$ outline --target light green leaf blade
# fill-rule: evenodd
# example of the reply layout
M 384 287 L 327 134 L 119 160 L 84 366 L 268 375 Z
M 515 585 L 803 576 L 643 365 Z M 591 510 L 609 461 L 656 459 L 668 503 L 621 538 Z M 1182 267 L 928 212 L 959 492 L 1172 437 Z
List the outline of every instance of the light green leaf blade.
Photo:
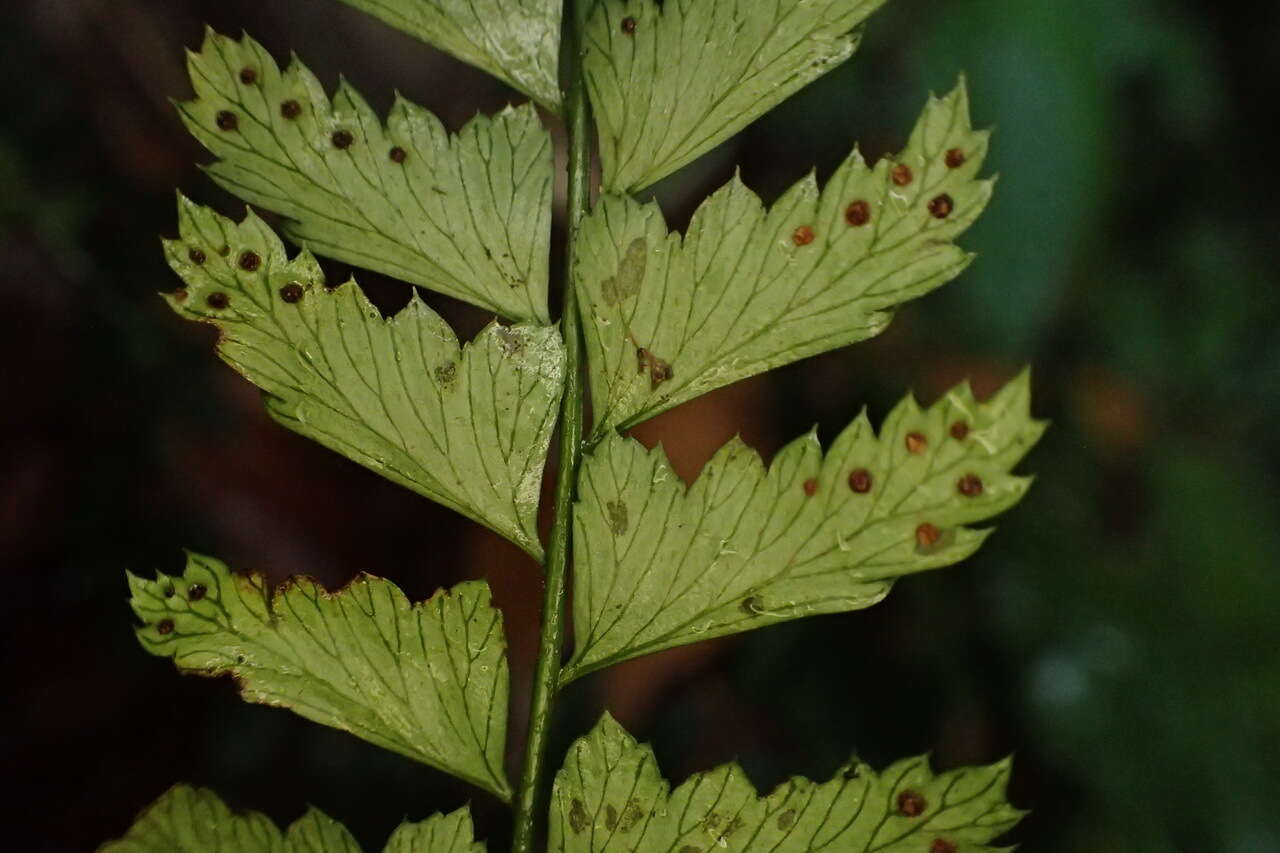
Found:
M 391 836 L 384 849 L 384 853 L 485 853 L 485 843 L 474 840 L 474 831 L 469 810 L 465 807 L 447 815 L 434 815 L 426 821 L 402 824 Z
M 234 814 L 212 791 L 181 785 L 169 790 L 141 814 L 124 837 L 101 846 L 98 853 L 151 853 L 161 850 L 171 853 L 206 853 L 211 850 L 228 850 L 237 853 L 284 853 L 288 851 L 282 833 L 267 817 L 259 813 Z
M 449 134 L 433 114 L 397 96 L 385 126 L 361 96 L 343 80 L 331 104 L 319 80 L 296 58 L 282 73 L 266 50 L 247 36 L 238 41 L 209 31 L 200 52 L 188 54 L 188 69 L 197 98 L 176 104 L 185 124 L 198 141 L 219 158 L 206 169 L 219 185 L 249 202 L 285 215 L 285 236 L 317 253 L 387 274 L 463 300 L 510 319 L 549 323 L 547 295 L 552 173 L 551 140 L 532 106 L 508 108 L 493 118 L 477 116 L 456 135 Z
M 208 853 L 213 850 L 234 853 L 360 853 L 359 846 L 345 827 L 315 809 L 310 809 L 283 834 L 269 819 L 259 813 L 235 814 L 211 791 L 180 785 L 163 795 L 140 816 L 124 838 L 101 846 L 98 853 Z M 383 853 L 484 853 L 484 844 L 472 841 L 473 830 L 469 811 L 465 807 L 447 815 L 436 814 L 422 822 L 403 824 L 394 832 Z
M 1030 417 L 1029 374 L 1024 373 L 985 403 L 977 402 L 966 384 L 953 389 L 926 410 L 909 397 L 893 409 L 877 437 L 864 413 L 838 436 L 825 457 L 814 433 L 788 444 L 766 470 L 758 455 L 736 438 L 717 453 L 687 490 L 658 448 L 652 451 L 625 437 L 609 437 L 583 460 L 574 519 L 574 600 L 575 654 L 563 673 L 564 682 L 620 661 L 659 650 L 812 615 L 862 609 L 882 600 L 897 577 L 950 565 L 972 554 L 991 531 L 966 527 L 1000 513 L 1021 499 L 1031 480 L 1008 473 L 1038 439 L 1046 425 Z
M 584 69 L 598 129 L 604 188 L 616 192 L 634 192 L 646 187 L 719 144 L 801 88 L 851 57 L 861 37 L 856 30 L 885 0 L 669 0 L 601 0 L 590 17 L 585 34 Z
M 989 843 L 1010 830 L 1026 814 L 1008 804 L 1005 793 L 1010 769 L 1010 761 L 934 774 L 926 757 L 901 760 L 879 774 L 856 760 L 838 770 L 834 778 L 822 784 L 795 776 L 763 798 L 735 763 L 693 776 L 673 791 L 661 775 L 651 748 L 639 744 L 607 714 L 593 731 L 574 744 L 553 786 L 548 850 L 555 853 L 712 853 L 722 850 L 761 853 L 970 853 L 999 850 Z
M 261 575 L 234 575 L 223 562 L 190 553 L 182 577 L 157 576 L 154 582 L 129 574 L 130 606 L 144 624 L 135 630 L 141 644 L 150 654 L 172 658 L 181 672 L 207 676 L 233 675 L 245 701 L 287 708 L 308 719 L 349 732 L 372 743 L 458 776 L 507 800 L 511 791 L 503 769 L 508 698 L 508 675 L 501 613 L 491 606 L 489 587 L 482 581 L 465 582 L 415 605 L 391 582 L 363 573 L 337 593 L 329 593 L 308 578 L 295 578 L 272 592 Z
M 398 483 L 486 525 L 540 559 L 543 551 L 535 528 L 540 482 L 563 383 L 563 346 L 556 327 L 519 324 L 508 327 L 492 322 L 475 340 L 461 348 L 451 328 L 416 296 L 398 315 L 384 320 L 352 280 L 330 290 L 315 259 L 305 250 L 290 261 L 273 231 L 251 212 L 240 225 L 179 196 L 180 239 L 165 242 L 167 260 L 188 287 L 165 297 L 183 317 L 213 324 L 219 329 L 218 355 L 267 394 L 267 408 L 278 421 Z
M 447 52 L 461 60 L 489 72 L 554 111 L 560 112 L 561 100 L 557 71 L 561 25 L 561 3 L 550 0 L 341 0 L 400 30 Z
M 987 133 L 970 129 L 964 82 L 944 98 L 930 98 L 904 152 L 869 168 L 856 149 L 820 192 L 812 175 L 796 184 L 768 210 L 736 177 L 697 209 L 685 236 L 668 232 L 659 207 L 619 196 L 606 196 L 584 223 L 574 272 L 583 312 L 597 440 L 613 428 L 624 428 L 713 389 L 781 365 L 874 336 L 885 328 L 898 305 L 935 289 L 958 275 L 972 258 L 952 242 L 975 221 L 991 196 L 992 181 L 976 179 L 987 149 Z

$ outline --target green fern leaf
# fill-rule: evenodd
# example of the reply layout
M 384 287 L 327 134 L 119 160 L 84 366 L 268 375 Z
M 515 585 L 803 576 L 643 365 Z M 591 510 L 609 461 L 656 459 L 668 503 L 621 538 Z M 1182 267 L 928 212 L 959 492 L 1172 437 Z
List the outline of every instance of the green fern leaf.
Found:
M 203 853 L 226 850 L 230 853 L 360 853 L 360 848 L 347 829 L 315 809 L 310 809 L 283 834 L 268 818 L 258 813 L 236 815 L 211 791 L 183 785 L 173 788 L 154 803 L 140 816 L 124 838 L 101 846 L 99 853 Z M 464 808 L 447 815 L 434 815 L 423 822 L 402 824 L 387 843 L 383 853 L 483 853 L 484 845 L 472 840 L 472 825 L 469 811 Z
M 467 63 L 485 70 L 554 111 L 560 111 L 561 95 L 557 80 L 557 66 L 561 25 L 561 4 L 552 0 L 342 0 L 398 29 L 447 52 Z
M 1026 814 L 1008 804 L 1005 793 L 1010 767 L 1009 761 L 935 774 L 924 757 L 902 760 L 878 774 L 857 760 L 839 769 L 833 779 L 821 784 L 796 776 L 762 798 L 736 763 L 694 775 L 673 791 L 660 774 L 652 748 L 640 745 L 607 714 L 593 731 L 574 744 L 553 788 L 549 851 L 560 853 L 710 853 L 725 849 L 746 853 L 944 853 L 998 851 L 989 843 L 1010 830 Z
M 381 272 L 464 300 L 510 319 L 548 323 L 547 291 L 552 171 L 550 139 L 532 106 L 506 109 L 494 118 L 477 117 L 453 137 L 430 112 L 397 97 L 385 127 L 363 98 L 343 80 L 331 104 L 320 83 L 297 58 L 282 73 L 265 49 L 247 36 L 239 41 L 208 31 L 201 52 L 189 54 L 188 65 L 196 99 L 176 104 L 185 124 L 198 141 L 219 158 L 206 169 L 219 185 L 249 202 L 285 215 L 285 236 L 317 253 Z
M 869 168 L 856 150 L 820 192 L 812 175 L 796 184 L 768 210 L 736 177 L 697 209 L 685 237 L 668 232 L 659 207 L 618 196 L 606 197 L 584 223 L 574 278 L 583 304 L 592 396 L 596 410 L 595 440 L 614 428 L 624 428 L 711 390 L 775 367 L 877 335 L 887 326 L 897 305 L 937 288 L 959 274 L 972 258 L 952 242 L 976 220 L 991 196 L 992 181 L 976 179 L 987 148 L 987 133 L 971 131 L 964 82 L 943 99 L 931 98 L 902 154 Z
M 187 567 L 179 579 L 159 574 L 153 582 L 128 574 L 133 612 L 144 624 L 136 630 L 140 643 L 151 654 L 171 658 L 182 672 L 208 676 L 234 675 L 245 701 L 287 708 L 308 719 L 349 732 L 375 744 L 451 773 L 507 799 L 511 792 L 502 767 L 506 733 L 508 674 L 501 614 L 491 606 L 488 585 L 480 581 L 465 582 L 415 605 L 391 582 L 363 574 L 338 593 L 329 593 L 309 579 L 298 577 L 272 592 L 261 575 L 237 575 L 215 559 L 188 553 Z
M 695 0 L 603 0 L 597 4 L 586 29 L 584 67 L 598 129 L 605 188 L 615 192 L 635 192 L 651 184 L 719 144 L 795 92 L 852 56 L 861 37 L 855 31 L 885 0 Z
M 343 454 L 390 479 L 481 522 L 540 559 L 542 551 L 535 527 L 542 472 L 563 384 L 563 346 L 556 327 L 490 324 L 471 344 L 461 347 L 449 326 L 416 296 L 396 317 L 385 321 L 352 281 L 329 290 L 313 257 L 305 250 L 290 261 L 273 231 L 251 212 L 241 225 L 179 196 L 180 239 L 165 242 L 166 258 L 188 287 L 166 296 L 171 306 L 184 317 L 213 324 L 220 330 L 219 355 L 267 394 L 268 411 L 282 424 Z
M 967 385 L 957 387 L 924 411 L 909 397 L 893 409 L 877 438 L 864 411 L 835 441 L 825 457 L 814 433 L 789 444 L 766 469 L 757 455 L 736 438 L 720 450 L 687 491 L 659 449 L 649 451 L 634 440 L 613 436 L 584 459 L 575 511 L 574 656 L 562 675 L 564 682 L 625 659 L 676 646 L 807 616 L 865 608 L 886 596 L 895 578 L 956 563 L 973 553 L 991 531 L 967 528 L 1012 506 L 1028 488 L 1031 480 L 1008 473 L 1040 437 L 1045 425 L 1030 418 L 1029 375 L 1024 373 L 986 403 L 977 403 Z

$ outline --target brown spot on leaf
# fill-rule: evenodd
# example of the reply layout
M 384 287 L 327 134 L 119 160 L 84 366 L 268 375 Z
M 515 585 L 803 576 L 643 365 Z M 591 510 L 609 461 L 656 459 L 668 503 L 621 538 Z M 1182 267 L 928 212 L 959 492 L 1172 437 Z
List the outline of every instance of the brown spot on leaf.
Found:
M 966 154 L 961 148 L 952 148 L 946 152 L 945 159 L 945 164 L 952 169 L 958 168 L 966 162 Z
M 170 633 L 174 630 L 174 622 L 170 619 L 165 619 L 156 624 L 156 628 L 157 632 L 162 635 L 166 635 Z
M 802 487 L 805 495 L 811 497 L 815 495 L 818 489 L 818 482 L 816 478 L 810 478 L 805 480 Z
M 927 439 L 922 433 L 916 432 L 910 432 L 905 438 L 905 445 L 908 451 L 914 454 L 919 454 L 924 452 L 927 447 Z
M 618 831 L 625 834 L 631 831 L 640 821 L 645 813 L 636 798 L 629 800 L 627 805 L 623 810 L 618 823 Z
M 638 369 L 636 373 L 642 374 L 647 370 L 649 361 L 650 355 L 647 349 L 643 347 L 638 347 L 636 351 Z
M 339 149 L 345 149 L 351 146 L 354 141 L 353 135 L 348 131 L 344 129 L 334 131 L 331 137 L 331 141 L 334 146 Z
M 245 85 L 252 85 L 257 82 L 258 76 L 256 70 L 250 67 L 243 67 L 239 74 L 240 81 Z
M 651 354 L 650 359 L 650 370 L 651 390 L 655 390 L 663 383 L 669 380 L 673 377 L 673 369 L 669 363 Z
M 921 548 L 930 548 L 937 544 L 941 537 L 941 531 L 935 525 L 926 522 L 919 525 L 916 530 L 915 534 L 917 543 Z
M 217 113 L 215 117 L 216 124 L 219 129 L 225 131 L 235 131 L 239 123 L 237 117 L 233 112 L 226 110 L 222 110 Z
M 295 119 L 302 114 L 302 108 L 299 102 L 293 99 L 290 99 L 283 102 L 280 107 L 280 112 L 282 117 L 289 120 Z
M 796 228 L 791 237 L 796 246 L 803 246 L 811 244 L 815 238 L 814 230 L 808 225 L 803 225 Z
M 968 435 L 970 430 L 969 424 L 962 420 L 953 423 L 950 428 L 949 432 L 952 438 L 961 441 L 965 439 Z
M 870 221 L 871 215 L 871 209 L 869 203 L 864 200 L 858 200 L 853 202 L 846 208 L 845 215 L 845 219 L 850 226 L 859 227 L 866 225 Z
M 398 164 L 404 163 L 407 158 L 407 153 L 405 149 L 399 146 L 395 146 L 389 150 L 389 158 L 394 162 Z
M 229 306 L 230 300 L 227 294 L 221 291 L 216 291 L 209 294 L 206 298 L 206 304 L 211 308 L 215 310 L 224 310 Z
M 305 292 L 303 286 L 298 282 L 289 282 L 282 286 L 279 291 L 281 299 L 287 303 L 298 303 L 303 297 Z
M 574 798 L 571 802 L 571 806 L 568 817 L 571 828 L 575 834 L 580 834 L 586 829 L 590 822 L 590 819 L 581 800 Z
M 957 853 L 957 848 L 956 844 L 948 840 L 939 838 L 934 840 L 930 846 L 929 853 Z
M 622 501 L 607 501 L 606 506 L 609 527 L 614 534 L 620 536 L 626 533 L 629 527 L 628 510 L 626 503 Z
M 601 294 L 606 304 L 614 305 L 637 294 L 643 282 L 647 260 L 647 240 L 641 237 L 632 240 L 618 266 L 616 274 L 602 283 Z
M 959 493 L 967 497 L 976 497 L 982 494 L 984 487 L 983 482 L 979 476 L 970 473 L 963 476 L 957 483 L 957 489 Z
M 618 823 L 618 813 L 616 808 L 611 804 L 606 804 L 605 824 L 607 829 L 611 831 L 617 827 Z
M 237 262 L 238 266 L 243 270 L 249 272 L 254 272 L 261 266 L 261 258 L 257 253 L 251 250 L 246 250 L 239 255 Z
M 451 362 L 436 366 L 434 372 L 435 378 L 440 385 L 447 388 L 452 386 L 456 378 L 456 365 Z
M 912 169 L 905 164 L 898 164 L 890 172 L 891 178 L 894 184 L 901 187 L 904 187 L 912 183 L 914 175 Z
M 777 821 L 777 825 L 778 829 L 785 831 L 790 829 L 794 825 L 796 821 L 797 814 L 795 809 L 787 809 L 779 814 Z
M 632 35 L 635 33 L 637 26 L 637 22 L 634 17 L 628 16 L 623 19 L 621 23 L 621 28 L 622 32 L 628 35 Z
M 497 330 L 497 335 L 502 350 L 505 355 L 510 356 L 518 354 L 523 348 L 524 343 L 520 334 L 508 327 L 503 326 L 499 326 Z
M 860 468 L 855 470 L 849 475 L 848 482 L 852 491 L 859 494 L 864 494 L 870 491 L 873 484 L 873 478 L 869 470 L 865 468 Z
M 917 817 L 923 814 L 927 808 L 927 803 L 923 795 L 915 791 L 909 790 L 905 790 L 898 795 L 897 802 L 898 810 L 903 815 L 909 817 Z
M 945 219 L 953 212 L 954 204 L 952 197 L 945 193 L 936 197 L 929 202 L 928 207 L 929 213 L 934 217 L 938 219 Z
M 199 247 L 191 247 L 188 253 L 188 257 L 191 263 L 198 265 L 202 265 L 206 260 L 206 255 Z
M 203 585 L 198 583 L 189 585 L 187 592 L 188 599 L 191 601 L 198 601 L 204 599 L 207 594 L 207 588 Z

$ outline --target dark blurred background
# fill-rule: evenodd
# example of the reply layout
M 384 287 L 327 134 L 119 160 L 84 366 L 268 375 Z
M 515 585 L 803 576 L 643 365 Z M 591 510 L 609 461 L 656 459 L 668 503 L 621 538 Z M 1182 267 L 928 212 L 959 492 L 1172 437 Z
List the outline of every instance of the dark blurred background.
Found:
M 876 764 L 929 749 L 941 768 L 1017 754 L 1011 797 L 1034 812 L 1012 838 L 1035 852 L 1280 851 L 1280 311 L 1280 139 L 1275 134 L 1277 5 L 1190 0 L 893 0 L 873 20 L 858 57 L 658 188 L 676 224 L 740 162 L 746 182 L 770 199 L 814 165 L 825 178 L 857 139 L 872 156 L 899 148 L 926 95 L 968 72 L 977 123 L 996 126 L 991 166 L 1002 178 L 991 209 L 963 242 L 982 256 L 955 284 L 905 309 L 884 337 L 719 391 L 642 427 L 639 438 L 664 441 L 687 478 L 735 431 L 768 455 L 816 421 L 827 440 L 866 403 L 878 420 L 907 388 L 929 401 L 966 375 L 985 394 L 1031 362 L 1038 414 L 1055 424 L 1024 467 L 1038 484 L 979 555 L 958 568 L 902 581 L 886 602 L 866 612 L 814 619 L 641 659 L 573 686 L 560 707 L 557 750 L 608 708 L 656 751 L 672 779 L 738 756 L 762 788 L 796 772 L 824 777 L 853 751 Z M 345 735 L 237 699 L 231 682 L 176 677 L 169 662 L 146 656 L 133 641 L 122 571 L 178 570 L 186 546 L 274 576 L 307 572 L 336 587 L 362 568 L 392 578 L 417 598 L 465 577 L 489 577 L 506 615 L 513 663 L 514 738 L 520 738 L 541 586 L 534 565 L 495 537 L 270 423 L 254 390 L 213 357 L 211 330 L 182 322 L 153 294 L 174 287 L 157 239 L 174 233 L 173 187 L 237 215 L 242 208 L 197 171 L 207 157 L 182 130 L 166 98 L 188 96 L 181 49 L 198 45 L 205 21 L 228 33 L 247 29 L 283 60 L 293 48 L 332 86 L 341 70 L 381 108 L 396 87 L 455 127 L 513 96 L 499 84 L 335 2 L 296 0 L 44 0 L 6 4 L 0 15 L 0 65 L 8 94 L 0 118 L 0 549 L 5 574 L 3 748 L 12 849 L 91 850 L 175 781 L 190 780 L 286 823 L 311 802 L 347 823 L 372 850 L 397 821 L 472 802 L 492 850 L 506 849 L 507 815 L 490 797 Z M 407 300 L 407 287 L 361 272 L 361 280 L 385 309 Z M 464 335 L 487 319 L 464 306 L 432 298 Z

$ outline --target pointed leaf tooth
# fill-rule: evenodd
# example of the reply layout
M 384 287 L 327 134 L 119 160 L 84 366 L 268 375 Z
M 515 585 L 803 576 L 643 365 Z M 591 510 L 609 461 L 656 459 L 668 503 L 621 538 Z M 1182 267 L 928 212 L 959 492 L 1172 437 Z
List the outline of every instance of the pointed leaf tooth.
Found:
M 969 405 L 962 386 L 925 408 L 910 395 L 895 406 L 877 436 L 863 411 L 837 439 L 824 457 L 812 431 L 787 445 L 768 466 L 737 438 L 720 448 L 687 490 L 662 454 L 620 437 L 605 438 L 583 461 L 574 520 L 575 563 L 574 590 L 575 653 L 564 672 L 565 682 L 613 663 L 655 651 L 810 615 L 860 609 L 882 600 L 895 578 L 956 563 L 976 551 L 992 531 L 970 527 L 1006 510 L 1024 494 L 1031 481 L 1009 471 L 1029 448 L 1028 437 L 1040 433 L 1026 408 L 1007 405 L 1009 394 Z M 967 416 L 966 431 L 954 430 L 958 399 Z

